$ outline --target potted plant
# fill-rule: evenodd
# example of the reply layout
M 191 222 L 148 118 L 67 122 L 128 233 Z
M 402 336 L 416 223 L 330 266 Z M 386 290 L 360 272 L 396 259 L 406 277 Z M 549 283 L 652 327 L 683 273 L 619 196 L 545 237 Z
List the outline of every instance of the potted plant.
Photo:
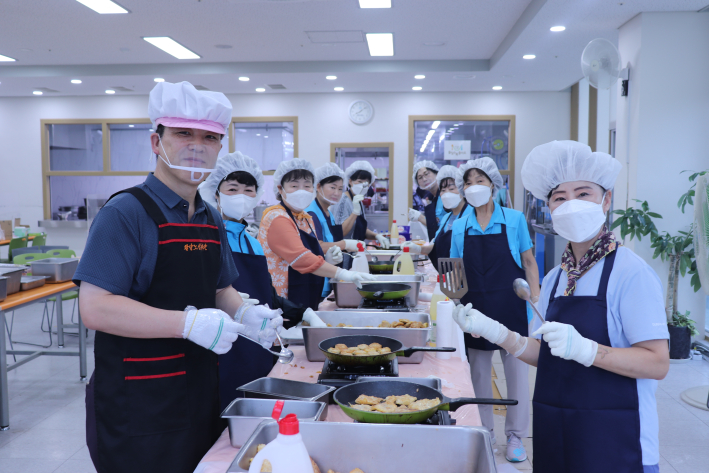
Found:
M 680 276 L 691 275 L 690 283 L 696 293 L 702 287 L 697 270 L 693 236 L 694 226 L 690 225 L 687 231 L 678 231 L 675 236 L 667 232 L 659 233 L 653 220 L 663 218 L 658 214 L 650 211 L 647 201 L 634 200 L 641 204 L 639 209 L 631 207 L 613 212 L 620 216 L 612 223 L 611 230 L 620 227 L 621 239 L 629 236 L 631 241 L 634 237 L 641 241 L 643 236 L 650 238 L 652 248 L 654 248 L 653 259 L 660 257 L 663 261 L 668 261 L 670 265 L 667 285 L 666 304 L 665 308 L 670 339 L 670 359 L 689 359 L 691 337 L 698 333 L 688 311 L 683 314 L 679 312 L 677 292 Z M 685 205 L 692 205 L 695 191 L 693 186 L 679 199 L 678 206 L 684 214 Z M 693 182 L 700 176 L 705 174 L 709 171 L 692 174 L 688 179 Z

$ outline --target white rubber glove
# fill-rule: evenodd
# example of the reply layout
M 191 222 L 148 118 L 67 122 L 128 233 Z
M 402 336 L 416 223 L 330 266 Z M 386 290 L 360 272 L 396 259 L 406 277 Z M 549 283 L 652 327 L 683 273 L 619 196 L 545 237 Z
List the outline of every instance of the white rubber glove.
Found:
M 367 248 L 364 242 L 357 240 L 350 239 L 346 239 L 342 241 L 346 242 L 345 243 L 345 251 L 348 252 L 358 252 L 358 247 L 356 246 L 360 243 L 362 244 L 363 248 Z
M 362 195 L 357 195 L 352 199 L 353 205 L 353 214 L 360 216 L 362 212 L 362 205 L 360 205 L 360 204 L 365 197 Z
M 527 345 L 527 337 L 523 337 L 518 333 L 510 330 L 504 325 L 486 316 L 480 312 L 472 308 L 472 303 L 465 306 L 459 304 L 454 308 L 453 315 L 454 321 L 460 326 L 462 330 L 469 333 L 476 338 L 482 337 L 494 344 L 498 345 L 516 357 L 520 356 L 525 350 Z
M 310 327 L 327 327 L 327 324 L 323 322 L 317 314 L 311 309 L 307 308 L 303 314 L 302 321 L 308 323 Z
M 247 293 L 238 292 L 244 302 L 253 305 L 257 305 L 261 302 L 260 301 L 256 299 L 250 298 L 250 295 Z
M 389 249 L 390 245 L 390 240 L 379 234 L 376 234 L 375 239 L 380 243 L 381 247 L 385 249 Z
M 345 282 L 354 282 L 357 286 L 361 288 L 361 281 L 374 281 L 378 279 L 377 276 L 368 273 L 346 270 L 339 267 L 334 279 Z
M 419 217 L 421 216 L 421 212 L 417 210 L 410 208 L 408 214 L 410 222 L 411 221 L 418 221 Z
M 233 343 L 238 337 L 238 335 L 243 325 L 235 322 L 224 312 L 218 309 L 202 309 L 198 310 L 192 306 L 188 306 L 184 311 L 186 316 L 184 329 L 182 334 L 183 338 L 191 341 L 218 354 L 226 354 L 231 348 Z
M 556 322 L 546 322 L 533 335 L 543 334 L 543 339 L 548 343 L 552 355 L 569 360 L 574 360 L 587 367 L 591 366 L 595 360 L 598 349 L 598 345 L 595 341 L 582 337 L 572 325 Z
M 253 224 L 249 224 L 246 228 L 245 230 L 248 234 L 254 238 L 258 238 L 259 228 L 257 225 Z
M 417 255 L 421 254 L 422 248 L 423 247 L 419 245 L 410 241 L 407 241 L 402 244 L 402 251 L 404 247 L 408 247 L 411 254 L 415 254 Z
M 262 344 L 266 348 L 270 348 L 276 338 L 276 330 L 283 327 L 282 309 L 271 310 L 267 305 L 257 305 L 253 306 L 245 303 L 240 306 L 234 318 L 234 319 L 244 326 L 239 332 L 248 337 Z
M 343 261 L 343 257 L 341 249 L 337 246 L 331 246 L 326 252 L 324 257 L 325 261 L 333 265 L 337 265 Z

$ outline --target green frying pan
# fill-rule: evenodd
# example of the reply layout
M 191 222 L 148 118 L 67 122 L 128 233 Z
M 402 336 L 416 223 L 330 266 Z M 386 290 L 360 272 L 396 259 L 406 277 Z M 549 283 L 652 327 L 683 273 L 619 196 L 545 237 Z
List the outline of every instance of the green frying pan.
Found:
M 393 360 L 398 356 L 408 357 L 412 354 L 419 351 L 432 352 L 454 352 L 457 350 L 452 347 L 404 347 L 402 342 L 392 338 L 373 335 L 346 335 L 326 339 L 320 342 L 318 347 L 330 361 L 341 365 L 352 366 L 375 365 L 382 365 Z M 333 348 L 338 344 L 343 344 L 349 347 L 355 347 L 361 344 L 368 345 L 372 343 L 379 343 L 382 347 L 386 347 L 390 348 L 391 352 L 378 355 L 354 355 L 350 356 L 346 355 L 332 353 L 327 350 Z
M 357 290 L 363 298 L 373 300 L 384 300 L 399 299 L 405 297 L 411 290 L 411 285 L 400 283 L 363 283 L 361 288 L 357 288 Z

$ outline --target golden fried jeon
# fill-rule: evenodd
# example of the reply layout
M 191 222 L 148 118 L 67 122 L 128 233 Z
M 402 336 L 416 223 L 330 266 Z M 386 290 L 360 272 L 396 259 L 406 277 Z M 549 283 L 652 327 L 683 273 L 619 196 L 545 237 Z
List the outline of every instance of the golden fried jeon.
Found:
M 344 344 L 336 344 L 334 348 L 340 349 L 341 350 L 349 348 Z
M 383 413 L 404 413 L 425 410 L 438 406 L 440 403 L 440 398 L 430 399 L 423 399 L 417 400 L 416 397 L 406 394 L 401 396 L 391 395 L 383 399 L 373 396 L 369 396 L 362 394 L 355 401 L 357 405 L 351 405 L 353 408 L 364 411 L 369 411 Z
M 367 350 L 369 347 L 369 345 L 365 344 L 360 344 L 356 346 L 361 350 Z
M 374 405 L 372 410 L 375 411 L 383 413 L 393 413 L 396 411 L 397 407 L 395 404 L 381 403 Z
M 365 404 L 350 404 L 350 407 L 354 409 L 367 412 L 372 411 L 372 406 Z
M 388 347 L 383 347 L 378 343 L 373 343 L 369 345 L 361 344 L 356 347 L 348 347 L 343 344 L 338 344 L 334 347 L 326 349 L 329 353 L 345 355 L 364 356 L 374 356 L 391 353 L 391 349 Z
M 327 352 L 335 354 L 339 354 L 341 353 L 340 349 L 336 348 L 328 348 Z
M 384 399 L 377 397 L 373 396 L 369 396 L 362 394 L 355 401 L 356 404 L 375 405 L 380 404 L 383 400 Z
M 416 398 L 407 394 L 406 394 L 402 396 L 396 396 L 396 404 L 401 405 L 408 406 L 412 404 L 412 403 L 416 401 Z
M 382 347 L 382 345 L 378 343 L 374 342 L 376 343 L 372 343 L 368 345 L 370 346 L 368 347 L 376 349 L 381 349 Z
M 402 318 L 397 321 L 393 322 L 383 321 L 379 324 L 378 328 L 428 328 L 428 322 L 422 322 L 412 321 L 408 319 Z
M 384 347 L 380 349 L 381 354 L 384 354 L 391 353 L 391 349 L 388 347 Z
M 422 399 L 414 402 L 408 405 L 409 408 L 413 410 L 425 410 L 436 406 L 440 404 L 440 400 L 438 397 L 434 399 Z

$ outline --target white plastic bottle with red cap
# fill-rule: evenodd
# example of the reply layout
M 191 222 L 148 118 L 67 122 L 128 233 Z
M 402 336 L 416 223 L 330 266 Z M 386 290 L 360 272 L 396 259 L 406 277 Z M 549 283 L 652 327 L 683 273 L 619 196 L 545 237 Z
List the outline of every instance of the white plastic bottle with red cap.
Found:
M 399 245 L 399 235 L 398 226 L 396 220 L 393 220 L 390 232 L 390 245 L 395 246 Z
M 432 325 L 431 336 L 430 340 L 432 346 L 436 346 L 437 320 L 437 302 L 446 300 L 446 295 L 442 292 L 441 287 L 441 282 L 445 281 L 445 276 L 438 275 L 436 284 L 431 298 L 430 307 L 430 314 Z
M 368 261 L 364 251 L 364 248 L 362 242 L 357 244 L 358 249 L 358 253 L 353 259 L 351 270 L 366 273 L 370 273 Z
M 255 456 L 249 468 L 249 473 L 260 473 L 264 460 L 268 460 L 271 465 L 273 473 L 312 473 L 313 469 L 310 457 L 299 432 L 299 422 L 295 414 L 289 414 L 283 419 L 279 421 L 279 433 L 275 439 L 269 443 L 259 452 Z
M 409 247 L 403 247 L 403 253 L 396 258 L 394 262 L 393 274 L 410 275 L 415 275 L 415 267 L 412 259 L 410 255 Z

